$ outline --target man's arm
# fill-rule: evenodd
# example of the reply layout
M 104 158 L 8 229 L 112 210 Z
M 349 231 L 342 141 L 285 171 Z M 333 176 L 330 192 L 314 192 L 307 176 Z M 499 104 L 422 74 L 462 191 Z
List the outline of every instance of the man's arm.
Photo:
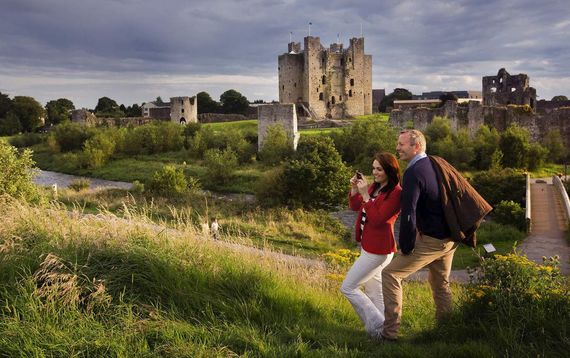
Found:
M 403 190 L 401 196 L 401 215 L 400 222 L 399 243 L 401 251 L 405 256 L 410 254 L 414 251 L 416 236 L 416 211 L 420 193 L 420 188 L 419 183 L 413 170 L 413 168 L 409 168 L 404 174 L 403 183 Z

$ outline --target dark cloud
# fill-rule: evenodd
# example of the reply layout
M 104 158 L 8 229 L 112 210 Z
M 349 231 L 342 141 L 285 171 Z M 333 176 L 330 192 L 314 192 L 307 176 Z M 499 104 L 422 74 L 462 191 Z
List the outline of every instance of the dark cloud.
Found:
M 275 99 L 277 95 L 277 56 L 285 52 L 290 32 L 296 42 L 308 34 L 308 23 L 312 22 L 311 32 L 326 46 L 340 38 L 346 46 L 350 37 L 360 36 L 361 27 L 366 40 L 366 52 L 373 55 L 373 83 L 375 88 L 407 87 L 415 92 L 426 90 L 479 89 L 481 76 L 495 74 L 500 67 L 506 67 L 510 73 L 528 73 L 540 96 L 547 98 L 557 94 L 569 94 L 570 76 L 568 39 L 570 31 L 566 1 L 548 0 L 539 3 L 526 0 L 464 1 L 369 1 L 347 2 L 343 0 L 321 1 L 212 0 L 208 1 L 166 0 L 162 1 L 138 0 L 3 0 L 0 20 L 0 91 L 34 96 L 44 102 L 57 97 L 68 97 L 84 106 L 93 106 L 98 97 L 106 95 L 126 103 L 141 102 L 160 96 L 166 97 L 207 90 L 215 97 L 228 88 L 237 88 L 249 98 Z

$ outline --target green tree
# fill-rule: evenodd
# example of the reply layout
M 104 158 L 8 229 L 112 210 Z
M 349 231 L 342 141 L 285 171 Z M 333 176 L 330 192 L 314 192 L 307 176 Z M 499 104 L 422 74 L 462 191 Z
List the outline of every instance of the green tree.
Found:
M 435 116 L 432 121 L 427 127 L 425 133 L 427 142 L 431 145 L 436 142 L 441 141 L 451 136 L 451 125 L 449 120 L 445 117 L 439 117 Z
M 73 102 L 69 100 L 64 98 L 59 98 L 61 99 L 49 101 L 45 107 L 47 114 L 47 123 L 54 125 L 58 124 L 64 121 L 70 120 L 70 111 L 75 109 Z
M 204 92 L 200 92 L 196 95 L 198 106 L 198 114 L 205 113 L 218 113 L 221 111 L 221 107 L 219 103 L 212 99 L 209 93 L 202 91 Z
M 182 194 L 188 192 L 188 181 L 182 170 L 177 168 L 173 165 L 166 165 L 159 171 L 155 172 L 152 179 L 146 186 L 152 192 L 164 196 L 170 196 Z
M 0 118 L 0 135 L 8 135 L 10 136 L 22 132 L 22 126 L 17 116 L 12 112 L 8 112 L 4 118 Z
M 471 163 L 474 168 L 481 170 L 488 170 L 491 166 L 493 154 L 499 149 L 499 144 L 500 136 L 495 128 L 490 128 L 485 125 L 480 126 L 475 135 L 474 142 L 474 155 L 472 163 Z
M 560 101 L 568 101 L 568 100 L 567 96 L 561 95 L 556 95 L 558 96 L 554 96 L 551 101 L 555 102 Z
M 501 134 L 499 144 L 500 149 L 503 154 L 502 163 L 504 167 L 517 168 L 523 168 L 526 164 L 526 157 L 529 146 L 530 139 L 530 135 L 527 129 L 520 127 L 516 124 L 512 124 Z
M 136 103 L 126 108 L 125 113 L 127 117 L 138 117 L 142 116 L 142 108 Z
M 95 114 L 100 117 L 121 117 L 126 115 L 120 108 L 116 101 L 108 97 L 100 97 L 95 108 Z
M 32 159 L 32 151 L 26 148 L 20 155 L 17 149 L 4 141 L 0 140 L 0 167 L 3 170 L 0 170 L 0 195 L 7 194 L 16 198 L 31 199 L 36 199 L 38 194 L 35 184 L 33 183 L 34 169 L 34 163 Z
M 548 149 L 542 146 L 538 143 L 534 142 L 529 144 L 526 155 L 526 164 L 528 169 L 532 171 L 537 169 L 541 167 L 544 163 L 548 155 Z
M 235 152 L 230 147 L 223 150 L 217 149 L 209 149 L 204 152 L 204 164 L 207 170 L 208 179 L 215 183 L 220 184 L 227 183 L 232 180 L 238 167 L 238 158 Z
M 259 153 L 259 158 L 265 165 L 274 166 L 279 165 L 284 160 L 290 157 L 293 153 L 293 140 L 288 136 L 286 131 L 281 124 L 276 124 L 268 127 L 266 135 Z
M 45 117 L 45 111 L 41 104 L 31 97 L 23 96 L 14 97 L 12 108 L 10 112 L 14 114 L 19 120 L 23 131 L 28 132 L 34 131 L 43 125 L 43 121 Z
M 283 179 L 284 198 L 286 198 L 286 204 L 293 207 L 320 208 L 334 208 L 346 201 L 347 183 L 352 173 L 342 160 L 340 155 L 335 148 L 331 139 L 324 137 L 302 137 L 293 159 L 284 164 Z
M 230 89 L 223 93 L 220 97 L 220 101 L 222 109 L 224 113 L 239 114 L 246 114 L 249 107 L 249 103 L 246 97 L 236 90 Z
M 380 104 L 380 112 L 386 112 L 388 106 L 389 107 L 393 107 L 394 100 L 408 100 L 412 99 L 412 93 L 406 89 L 402 88 L 396 88 L 393 92 L 383 98 Z
M 550 129 L 546 134 L 543 140 L 543 144 L 548 150 L 548 160 L 554 163 L 560 163 L 564 158 L 566 153 L 566 149 L 564 145 L 563 139 L 559 129 Z
M 12 106 L 12 101 L 7 94 L 4 94 L 0 92 L 0 119 L 5 118 L 6 114 L 11 110 Z

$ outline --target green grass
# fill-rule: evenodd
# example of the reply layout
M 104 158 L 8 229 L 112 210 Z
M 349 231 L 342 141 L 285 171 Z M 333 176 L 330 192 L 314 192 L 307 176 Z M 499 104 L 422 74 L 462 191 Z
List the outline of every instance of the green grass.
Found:
M 197 239 L 197 234 L 190 229 L 182 235 L 164 231 L 158 232 L 141 221 L 124 222 L 113 218 L 84 217 L 80 220 L 57 207 L 37 208 L 13 201 L 0 204 L 0 248 L 0 282 L 3 288 L 0 292 L 0 352 L 6 356 L 164 356 L 168 357 L 267 356 L 439 357 L 443 356 L 490 357 L 509 353 L 493 335 L 488 334 L 481 322 L 463 322 L 456 317 L 441 325 L 435 325 L 431 292 L 426 283 L 406 283 L 404 287 L 405 306 L 400 342 L 379 344 L 369 340 L 351 307 L 339 292 L 339 282 L 328 280 L 328 270 L 320 268 L 309 269 L 299 262 L 276 260 L 271 256 L 234 252 L 211 242 Z M 534 356 L 541 349 L 518 341 L 513 344 Z M 462 303 L 463 287 L 454 285 L 456 308 Z M 552 349 L 563 350 L 567 343 L 560 342 Z
M 258 120 L 242 120 L 244 121 L 222 122 L 213 123 L 209 123 L 201 124 L 205 127 L 210 127 L 216 131 L 239 131 L 251 133 L 257 133 L 257 126 Z
M 533 178 L 537 178 L 552 177 L 553 175 L 564 174 L 564 165 L 560 164 L 556 164 L 548 163 L 544 165 L 541 168 L 534 171 L 530 172 L 531 177 Z
M 333 128 L 321 128 L 307 129 L 303 129 L 299 131 L 301 136 L 311 136 L 328 135 L 333 132 L 338 131 L 342 129 L 342 127 L 337 127 Z
M 376 119 L 385 122 L 387 122 L 389 119 L 390 114 L 388 113 L 374 113 L 372 114 L 359 116 L 353 117 L 357 120 L 363 120 Z
M 482 246 L 487 243 L 492 243 L 498 254 L 505 254 L 511 252 L 513 247 L 516 243 L 520 244 L 527 235 L 513 227 L 489 221 L 483 223 L 477 231 L 477 248 L 473 249 L 464 245 L 459 246 L 454 256 L 453 265 L 454 270 L 464 269 L 468 267 L 474 268 L 480 266 L 479 257 L 485 252 Z

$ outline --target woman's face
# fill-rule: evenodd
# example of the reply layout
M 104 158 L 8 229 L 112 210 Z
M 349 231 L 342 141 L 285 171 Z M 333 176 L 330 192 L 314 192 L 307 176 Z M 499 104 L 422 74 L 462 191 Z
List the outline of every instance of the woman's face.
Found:
M 384 170 L 380 164 L 377 160 L 374 160 L 372 166 L 372 174 L 374 177 L 375 182 L 382 184 L 383 184 L 387 183 L 388 179 L 388 177 Z

